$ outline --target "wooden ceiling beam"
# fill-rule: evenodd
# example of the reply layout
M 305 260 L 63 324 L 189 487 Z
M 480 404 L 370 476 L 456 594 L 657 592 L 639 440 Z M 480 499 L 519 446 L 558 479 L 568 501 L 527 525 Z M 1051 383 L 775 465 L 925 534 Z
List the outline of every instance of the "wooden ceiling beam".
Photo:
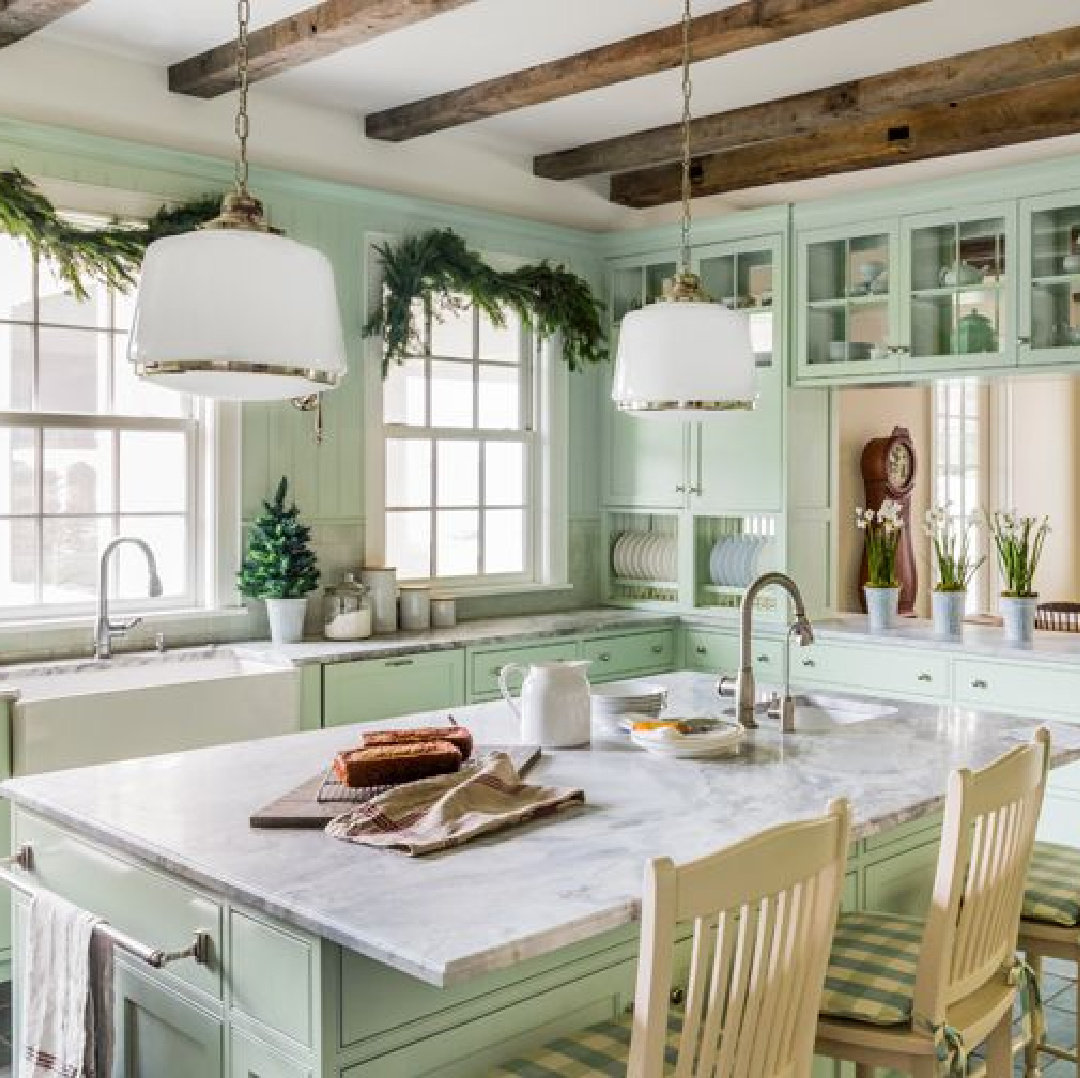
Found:
M 0 0 L 0 48 L 9 45 L 30 35 L 66 14 L 82 6 L 87 0 Z
M 250 80 L 265 79 L 465 5 L 474 0 L 325 0 L 311 7 L 251 32 L 249 36 Z M 237 42 L 233 40 L 170 66 L 168 74 L 170 91 L 208 99 L 233 90 L 236 84 Z
M 366 117 L 366 133 L 371 138 L 398 142 L 620 82 L 677 68 L 682 60 L 682 26 L 674 25 L 449 92 L 373 114 Z M 745 0 L 722 10 L 695 17 L 692 28 L 693 61 L 702 61 L 918 4 L 928 0 Z
M 1080 133 L 1080 74 L 954 102 L 920 106 L 868 120 L 855 121 L 826 131 L 737 148 L 694 159 L 693 196 L 700 197 L 954 155 Z M 614 202 L 637 208 L 652 207 L 680 201 L 680 167 L 676 164 L 617 174 L 611 178 L 611 197 Z
M 696 119 L 691 127 L 694 154 L 711 154 L 740 146 L 817 133 L 857 121 L 920 105 L 948 103 L 975 96 L 1080 73 L 1080 26 L 1061 30 L 796 95 Z M 635 170 L 680 160 L 682 152 L 682 129 L 677 123 L 540 156 L 533 161 L 536 176 L 564 181 L 594 174 Z

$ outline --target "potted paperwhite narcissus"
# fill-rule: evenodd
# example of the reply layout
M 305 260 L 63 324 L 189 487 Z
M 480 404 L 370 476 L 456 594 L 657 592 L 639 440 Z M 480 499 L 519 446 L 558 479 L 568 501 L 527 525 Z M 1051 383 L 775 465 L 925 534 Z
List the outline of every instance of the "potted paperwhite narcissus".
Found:
M 1014 644 L 1029 644 L 1033 641 L 1038 595 L 1034 587 L 1034 578 L 1049 531 L 1048 517 L 1021 516 L 1013 512 L 996 512 L 988 517 L 988 526 L 993 537 L 1004 587 L 1001 593 L 1001 610 L 1007 641 Z
M 931 541 L 937 575 L 932 594 L 932 617 L 935 636 L 953 637 L 961 635 L 969 584 L 985 560 L 982 556 L 976 560 L 971 553 L 971 537 L 977 524 L 975 520 L 960 521 L 949 513 L 949 505 L 929 509 L 926 514 L 926 533 Z
M 897 555 L 902 524 L 902 507 L 894 499 L 885 499 L 878 510 L 856 508 L 855 515 L 856 526 L 865 532 L 868 578 L 864 588 L 870 631 L 876 633 L 886 632 L 893 627 L 897 616 L 899 603 L 899 584 L 897 576 Z

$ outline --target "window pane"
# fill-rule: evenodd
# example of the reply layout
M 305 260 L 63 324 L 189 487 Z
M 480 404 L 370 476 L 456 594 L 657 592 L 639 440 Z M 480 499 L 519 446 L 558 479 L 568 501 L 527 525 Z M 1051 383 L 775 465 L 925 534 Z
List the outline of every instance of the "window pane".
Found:
M 474 576 L 478 573 L 479 550 L 479 512 L 467 510 L 463 511 L 442 511 L 437 513 L 436 573 L 441 576 Z
M 185 511 L 187 498 L 187 439 L 183 433 L 171 431 L 120 432 L 118 508 L 123 512 L 154 512 Z
M 469 364 L 431 360 L 431 424 L 436 427 L 457 428 L 469 428 L 474 426 L 473 407 L 473 365 Z
M 431 517 L 428 511 L 395 511 L 386 513 L 386 551 L 388 563 L 396 566 L 399 579 L 424 579 L 431 575 L 430 553 L 431 541 Z
M 525 567 L 524 532 L 524 511 L 520 509 L 498 509 L 485 512 L 485 560 L 484 573 L 522 573 Z
M 39 409 L 44 411 L 94 413 L 106 411 L 108 406 L 108 374 L 111 356 L 111 339 L 108 333 L 79 330 L 41 328 L 39 332 Z
M 55 604 L 86 603 L 95 599 L 100 554 L 111 535 L 111 520 L 107 518 L 45 518 L 42 523 L 43 547 L 43 602 Z
M 488 443 L 485 449 L 485 501 L 487 505 L 498 506 L 521 506 L 525 503 L 524 492 L 524 446 L 519 443 Z
M 27 429 L 0 427 L 0 514 L 26 514 L 36 512 L 37 493 L 34 431 Z
M 392 363 L 383 385 L 384 419 L 385 423 L 423 426 L 426 422 L 425 405 L 426 361 L 421 358 L 408 358 L 402 363 Z
M 474 357 L 474 311 L 461 297 L 450 297 L 447 301 L 433 300 L 431 335 L 431 354 L 436 356 L 465 358 L 469 359 Z
M 479 443 L 474 441 L 439 441 L 437 448 L 438 457 L 437 468 L 437 505 L 450 507 L 474 507 L 479 505 Z
M 386 484 L 385 499 L 387 507 L 427 507 L 431 505 L 432 492 L 431 483 L 431 441 L 424 439 L 388 439 L 386 443 Z
M 88 298 L 79 300 L 70 285 L 59 278 L 48 260 L 42 260 L 39 264 L 38 282 L 39 308 L 38 318 L 41 323 L 96 328 L 110 328 L 110 312 L 108 287 L 97 281 L 87 279 L 84 283 Z
M 479 321 L 479 359 L 510 363 L 519 363 L 521 356 L 521 329 L 520 320 L 516 313 L 507 310 L 505 327 L 496 327 L 486 315 L 481 315 Z
M 37 522 L 27 520 L 0 520 L 0 607 L 30 606 L 37 602 L 35 582 L 37 558 Z
M 109 512 L 113 509 L 112 438 L 109 432 L 72 429 L 42 431 L 43 461 L 43 510 L 47 513 L 85 514 Z
M 34 357 L 34 332 L 31 327 L 11 325 L 0 323 L 0 409 L 30 410 L 32 406 Z
M 517 429 L 521 428 L 520 367 L 502 367 L 482 365 L 479 369 L 479 388 L 478 397 L 479 415 L 478 426 L 488 429 Z
M 141 538 L 148 543 L 153 551 L 164 590 L 163 598 L 175 598 L 183 596 L 186 591 L 187 543 L 185 518 L 179 515 L 159 517 L 121 517 L 120 522 L 120 534 Z M 115 551 L 112 573 L 112 595 L 118 599 L 143 600 L 148 598 L 148 565 L 143 552 L 129 544 L 124 544 Z
M 24 243 L 0 233 L 0 319 L 18 321 L 33 321 L 33 262 L 30 248 Z
M 112 411 L 125 415 L 168 417 L 184 417 L 191 414 L 190 399 L 186 394 L 158 386 L 147 380 L 137 377 L 127 355 L 128 337 L 117 335 L 115 339 L 113 354 L 114 385 Z

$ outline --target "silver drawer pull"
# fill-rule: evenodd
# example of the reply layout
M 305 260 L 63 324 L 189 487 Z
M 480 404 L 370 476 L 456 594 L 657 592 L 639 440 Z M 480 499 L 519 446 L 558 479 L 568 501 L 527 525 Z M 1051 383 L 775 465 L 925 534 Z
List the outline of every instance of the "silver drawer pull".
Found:
M 765 664 L 769 663 L 770 660 L 768 655 L 763 653 L 757 656 L 756 660 L 758 663 Z
M 802 664 L 804 667 L 811 668 L 816 667 L 816 661 L 810 658 L 802 659 Z
M 988 683 L 982 679 L 975 679 L 971 681 L 971 687 L 974 689 L 984 690 L 988 688 Z
M 709 651 L 705 645 L 696 645 L 695 650 L 696 654 L 702 655 L 706 655 Z
M 602 662 L 610 662 L 612 657 L 610 653 L 606 652 L 601 652 L 597 657 L 597 661 Z
M 156 969 L 160 969 L 174 962 L 192 958 L 200 965 L 209 966 L 212 957 L 213 943 L 211 935 L 204 931 L 196 931 L 191 943 L 183 950 L 171 951 L 151 947 L 121 932 L 105 922 L 100 922 L 95 930 L 111 941 L 115 947 Z M 11 857 L 0 860 L 0 881 L 8 884 L 11 888 L 31 897 L 42 890 L 23 875 L 33 870 L 33 851 L 31 845 L 21 844 Z
M 491 675 L 498 677 L 501 673 L 502 667 L 498 665 L 492 667 L 490 671 Z
M 924 672 L 919 674 L 917 679 L 919 682 L 930 683 L 934 680 L 931 674 Z
M 653 644 L 650 649 L 653 654 L 661 654 L 664 650 L 663 644 Z
M 383 664 L 387 667 L 403 667 L 413 665 L 414 661 L 412 658 L 389 659 Z

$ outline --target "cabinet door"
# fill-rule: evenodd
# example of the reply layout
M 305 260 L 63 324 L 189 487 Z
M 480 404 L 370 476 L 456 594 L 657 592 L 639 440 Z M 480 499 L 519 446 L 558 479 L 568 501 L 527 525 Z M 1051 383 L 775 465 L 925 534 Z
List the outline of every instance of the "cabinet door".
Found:
M 1033 366 L 1080 362 L 1080 190 L 1021 201 L 1018 240 L 1018 363 Z
M 1016 263 L 1014 204 L 998 204 L 975 207 L 960 218 L 953 212 L 919 215 L 903 219 L 901 236 L 903 260 L 902 324 L 905 340 L 901 372 L 944 372 L 1014 366 L 1016 361 L 1016 330 L 1014 304 Z
M 900 262 L 898 227 L 885 221 L 845 227 L 801 232 L 797 239 L 796 380 L 808 383 L 815 379 L 860 378 L 870 375 L 895 373 L 899 368 L 899 306 L 897 300 Z
M 686 499 L 687 424 L 677 419 L 660 416 L 639 417 L 617 411 L 609 398 L 613 368 L 605 380 L 606 392 L 603 404 L 604 470 L 603 493 L 607 505 L 654 508 L 682 508 Z M 617 352 L 619 324 L 626 313 L 656 300 L 662 295 L 663 281 L 676 272 L 676 259 L 672 256 L 649 263 L 622 261 L 611 266 L 612 351 Z
M 324 726 L 334 726 L 385 719 L 414 712 L 461 706 L 465 700 L 464 679 L 465 666 L 463 649 L 328 665 L 324 669 Z
M 719 675 L 735 676 L 738 672 L 739 664 L 739 641 L 736 634 L 699 629 L 687 629 L 685 637 L 685 648 L 684 665 L 686 669 Z
M 714 299 L 747 313 L 756 362 L 758 397 L 754 411 L 713 415 L 691 424 L 689 504 L 696 512 L 720 515 L 748 512 L 780 512 L 783 508 L 783 314 L 785 300 L 780 269 L 781 238 L 771 237 L 702 249 L 697 267 L 706 292 Z
M 115 1037 L 113 1078 L 214 1078 L 223 1074 L 222 1026 L 218 1018 L 192 1004 L 179 994 L 168 990 L 136 973 L 123 962 L 117 962 L 115 976 Z
M 627 677 L 670 671 L 674 665 L 675 643 L 674 630 L 661 630 L 656 632 L 632 634 L 587 640 L 582 647 L 582 656 L 591 662 L 588 675 L 590 682 L 597 683 Z

